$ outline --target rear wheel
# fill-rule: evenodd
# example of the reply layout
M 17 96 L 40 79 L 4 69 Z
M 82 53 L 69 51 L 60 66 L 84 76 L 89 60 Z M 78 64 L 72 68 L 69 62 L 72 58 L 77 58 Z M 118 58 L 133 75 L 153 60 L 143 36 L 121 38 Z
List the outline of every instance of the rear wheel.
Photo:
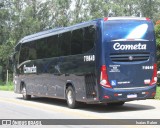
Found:
M 125 102 L 115 102 L 113 103 L 107 103 L 108 106 L 123 106 Z
M 70 86 L 69 86 L 66 91 L 66 98 L 68 106 L 68 107 L 73 109 L 77 107 L 78 105 L 78 103 L 77 103 L 74 89 Z
M 31 95 L 28 95 L 26 90 L 26 86 L 24 84 L 22 87 L 21 93 L 22 91 L 22 95 L 24 100 L 28 100 L 31 99 Z

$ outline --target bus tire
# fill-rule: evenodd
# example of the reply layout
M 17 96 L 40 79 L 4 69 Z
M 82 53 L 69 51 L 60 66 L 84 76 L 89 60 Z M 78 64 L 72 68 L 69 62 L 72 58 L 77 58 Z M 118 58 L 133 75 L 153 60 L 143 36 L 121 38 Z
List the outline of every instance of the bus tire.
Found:
M 69 86 L 66 91 L 66 97 L 67 103 L 69 108 L 73 109 L 77 107 L 78 105 L 78 103 L 77 103 L 74 89 L 70 86 Z
M 26 100 L 30 100 L 31 99 L 31 95 L 28 95 L 27 93 L 26 86 L 24 84 L 22 87 L 21 93 L 22 92 L 23 99 Z
M 120 101 L 120 102 L 108 103 L 107 102 L 107 106 L 123 106 L 125 102 Z

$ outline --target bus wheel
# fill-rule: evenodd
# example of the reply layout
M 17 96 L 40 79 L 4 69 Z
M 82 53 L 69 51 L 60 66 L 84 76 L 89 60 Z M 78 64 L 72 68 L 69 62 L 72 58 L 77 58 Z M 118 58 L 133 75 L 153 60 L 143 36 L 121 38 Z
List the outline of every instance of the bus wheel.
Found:
M 27 95 L 26 86 L 23 86 L 22 88 L 22 92 L 23 98 L 24 100 L 28 100 L 31 99 L 31 95 Z
M 71 86 L 69 86 L 66 91 L 66 98 L 68 106 L 68 107 L 73 109 L 77 107 L 78 103 L 76 101 L 75 92 Z
M 124 105 L 125 102 L 116 102 L 112 103 L 107 103 L 107 106 L 120 106 Z

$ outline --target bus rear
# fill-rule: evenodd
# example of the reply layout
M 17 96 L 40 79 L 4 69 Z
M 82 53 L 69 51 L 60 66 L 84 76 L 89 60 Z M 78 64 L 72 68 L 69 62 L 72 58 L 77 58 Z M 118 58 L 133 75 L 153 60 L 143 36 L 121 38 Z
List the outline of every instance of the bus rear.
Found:
M 100 95 L 99 97 L 101 102 L 123 102 L 127 101 L 144 99 L 153 98 L 156 92 L 157 72 L 156 57 L 156 45 L 154 32 L 154 28 L 153 24 L 151 20 L 146 18 L 105 18 L 102 23 L 102 56 L 99 75 L 100 75 Z

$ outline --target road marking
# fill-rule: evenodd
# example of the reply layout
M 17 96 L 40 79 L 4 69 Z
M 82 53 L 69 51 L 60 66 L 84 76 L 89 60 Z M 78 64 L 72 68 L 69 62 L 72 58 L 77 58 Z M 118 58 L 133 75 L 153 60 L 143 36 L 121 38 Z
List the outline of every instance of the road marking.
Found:
M 37 109 L 45 111 L 53 112 L 57 112 L 64 113 L 68 115 L 72 115 L 74 116 L 81 117 L 83 119 L 112 119 L 110 118 L 106 118 L 106 116 L 104 117 L 96 115 L 93 114 L 95 113 L 89 112 L 88 114 L 82 110 L 70 109 L 65 107 L 50 105 L 41 103 L 37 103 L 36 101 L 36 103 L 29 101 L 14 99 L 8 98 L 0 97 L 0 101 L 9 103 L 13 103 L 19 105 L 27 107 L 31 107 Z M 123 125 L 123 127 L 131 128 L 135 128 L 135 126 L 133 125 Z M 153 126 L 148 126 L 136 125 L 139 126 L 142 128 L 150 128 Z M 124 122 L 119 122 L 122 123 Z
M 90 119 L 107 119 L 100 116 L 94 115 L 93 115 L 82 112 L 78 112 L 78 111 L 79 110 L 66 108 L 59 106 L 50 105 L 46 104 L 48 105 L 41 103 L 37 103 L 36 101 L 36 103 L 28 101 L 15 100 L 15 99 L 4 98 L 0 97 L 0 101 L 12 103 L 18 104 L 18 105 L 30 107 L 46 111 L 59 112 L 61 112 L 62 114 L 62 112 L 66 114 L 71 115 L 71 114 L 75 116 L 79 116 L 87 119 L 89 118 Z
M 30 107 L 46 111 L 55 112 L 59 112 L 64 113 L 69 115 L 73 115 L 76 116 L 74 115 L 81 117 L 83 119 L 112 119 L 110 118 L 106 118 L 105 116 L 105 118 L 101 116 L 95 115 L 92 114 L 94 113 L 88 113 L 88 114 L 84 112 L 83 112 L 80 110 L 71 109 L 67 108 L 64 109 L 64 107 L 58 106 L 58 107 L 51 105 L 46 105 L 42 103 L 36 103 L 38 102 L 34 103 L 29 101 L 18 100 L 16 99 L 4 98 L 0 97 L 0 101 L 9 103 L 13 103 L 19 105 L 27 107 Z M 129 128 L 133 128 L 133 126 L 123 126 Z M 119 122 L 122 123 L 124 122 Z M 79 111 L 81 112 L 78 112 Z

